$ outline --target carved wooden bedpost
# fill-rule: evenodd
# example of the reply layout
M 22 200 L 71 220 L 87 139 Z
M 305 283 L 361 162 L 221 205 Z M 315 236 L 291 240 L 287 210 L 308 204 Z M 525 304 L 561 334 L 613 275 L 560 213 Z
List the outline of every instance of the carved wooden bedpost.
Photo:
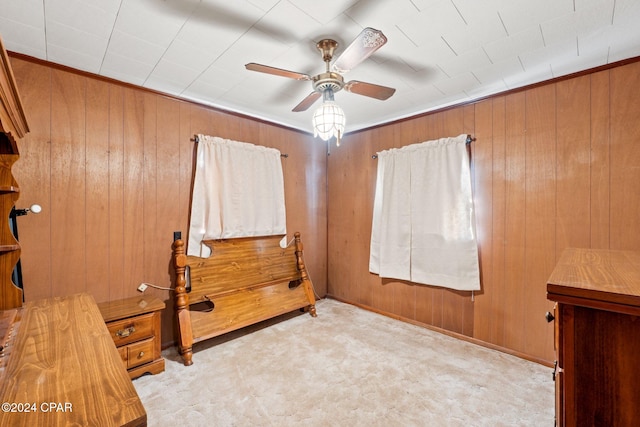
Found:
M 175 306 L 178 322 L 183 326 L 178 328 L 179 332 L 179 348 L 184 360 L 184 366 L 192 365 L 192 351 L 193 339 L 192 335 L 189 308 L 189 300 L 185 286 L 186 282 L 185 271 L 187 260 L 185 253 L 184 242 L 178 239 L 174 241 L 173 245 L 174 259 L 174 266 L 176 274 L 175 297 Z
M 295 242 L 295 252 L 297 263 L 297 267 L 301 274 L 301 281 L 303 285 L 308 299 L 311 303 L 308 308 L 310 313 L 312 317 L 316 317 L 315 298 L 315 294 L 304 263 L 303 254 L 303 247 L 300 236 L 301 236 L 299 232 L 294 232 Z

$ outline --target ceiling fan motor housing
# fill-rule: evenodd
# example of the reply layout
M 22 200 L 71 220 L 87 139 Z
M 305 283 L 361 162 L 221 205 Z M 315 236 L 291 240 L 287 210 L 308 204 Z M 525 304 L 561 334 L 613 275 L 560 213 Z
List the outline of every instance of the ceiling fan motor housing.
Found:
M 313 88 L 317 91 L 323 93 L 328 90 L 330 90 L 335 93 L 341 90 L 344 86 L 344 81 L 343 77 L 339 74 L 334 72 L 326 72 L 317 75 L 313 77 Z

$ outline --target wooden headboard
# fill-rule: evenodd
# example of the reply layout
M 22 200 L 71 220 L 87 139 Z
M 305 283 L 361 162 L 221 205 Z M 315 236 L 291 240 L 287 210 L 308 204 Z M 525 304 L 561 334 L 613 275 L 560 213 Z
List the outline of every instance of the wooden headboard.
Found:
M 294 244 L 290 244 L 285 248 L 280 247 L 281 235 L 203 241 L 211 250 L 211 255 L 207 258 L 185 255 L 185 245 L 181 239 L 173 242 L 173 257 L 176 274 L 175 291 L 175 302 L 179 333 L 179 346 L 185 365 L 192 365 L 192 344 L 301 308 L 307 310 L 316 317 L 314 291 L 305 266 L 300 232 L 294 235 Z

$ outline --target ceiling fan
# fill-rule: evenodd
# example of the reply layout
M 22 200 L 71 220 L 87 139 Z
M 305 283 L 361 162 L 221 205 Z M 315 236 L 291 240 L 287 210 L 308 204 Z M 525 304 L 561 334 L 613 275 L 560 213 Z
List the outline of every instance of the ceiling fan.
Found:
M 320 52 L 326 65 L 325 72 L 313 76 L 303 73 L 292 71 L 255 63 L 249 63 L 245 65 L 247 70 L 255 71 L 300 80 L 312 81 L 313 91 L 302 100 L 292 111 L 297 112 L 305 111 L 317 100 L 321 97 L 326 101 L 333 101 L 333 94 L 343 89 L 349 92 L 381 100 L 386 100 L 396 92 L 394 88 L 353 80 L 345 82 L 342 74 L 348 72 L 367 58 L 386 43 L 387 39 L 381 31 L 366 27 L 331 65 L 334 53 L 339 44 L 333 39 L 324 39 L 317 42 L 316 46 Z

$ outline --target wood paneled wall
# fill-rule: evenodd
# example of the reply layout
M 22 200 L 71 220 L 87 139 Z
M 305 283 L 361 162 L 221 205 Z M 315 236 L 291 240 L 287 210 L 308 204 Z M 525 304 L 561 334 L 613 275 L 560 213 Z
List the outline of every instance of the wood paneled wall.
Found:
M 317 294 L 326 294 L 326 147 L 307 134 L 222 112 L 192 103 L 18 58 L 12 58 L 12 64 L 31 129 L 19 146 L 21 157 L 12 170 L 21 189 L 17 207 L 27 207 L 34 203 L 42 204 L 43 212 L 19 218 L 19 236 L 22 247 L 21 259 L 26 301 L 87 291 L 99 302 L 135 296 L 137 287 L 142 281 L 169 288 L 172 284 L 171 247 L 174 231 L 181 231 L 186 240 L 188 226 L 194 149 L 193 134 L 203 133 L 276 148 L 289 155 L 283 162 L 288 230 L 302 232 L 306 260 Z M 173 304 L 168 291 L 151 289 L 146 290 L 167 302 L 163 323 L 163 341 L 165 345 L 174 340 Z
M 100 302 L 134 295 L 140 281 L 169 287 L 171 283 L 170 250 L 173 230 L 187 230 L 194 145 L 189 139 L 198 132 L 274 147 L 289 154 L 284 165 L 288 229 L 302 231 L 307 261 L 317 292 L 419 323 L 466 336 L 538 361 L 553 361 L 552 328 L 542 315 L 553 306 L 546 299 L 546 281 L 563 248 L 568 246 L 640 250 L 640 98 L 634 95 L 640 87 L 640 62 L 527 89 L 345 136 L 341 148 L 333 148 L 327 161 L 325 146 L 306 134 L 42 64 L 13 57 L 12 62 L 32 132 L 20 143 L 21 157 L 13 169 L 21 190 L 18 208 L 40 203 L 44 212 L 19 218 L 25 293 L 27 300 L 87 291 Z M 472 301 L 471 294 L 381 278 L 368 272 L 371 217 L 377 164 L 370 156 L 380 150 L 463 133 L 473 134 L 472 169 L 483 288 Z M 172 310 L 165 311 L 163 343 L 174 340 Z M 167 292 L 148 289 L 162 299 L 172 306 Z
M 483 100 L 477 103 L 417 117 L 386 126 L 346 135 L 339 149 L 332 150 L 328 163 L 328 292 L 335 297 L 385 313 L 466 336 L 532 359 L 547 362 L 554 361 L 552 325 L 545 322 L 544 313 L 553 307 L 546 299 L 546 282 L 564 247 L 581 247 L 640 250 L 640 96 L 640 62 L 626 65 Z M 480 254 L 482 289 L 472 301 L 471 294 L 381 278 L 368 272 L 368 263 L 372 208 L 377 166 L 371 155 L 381 150 L 464 133 L 475 135 L 476 141 L 472 145 L 472 174 Z

